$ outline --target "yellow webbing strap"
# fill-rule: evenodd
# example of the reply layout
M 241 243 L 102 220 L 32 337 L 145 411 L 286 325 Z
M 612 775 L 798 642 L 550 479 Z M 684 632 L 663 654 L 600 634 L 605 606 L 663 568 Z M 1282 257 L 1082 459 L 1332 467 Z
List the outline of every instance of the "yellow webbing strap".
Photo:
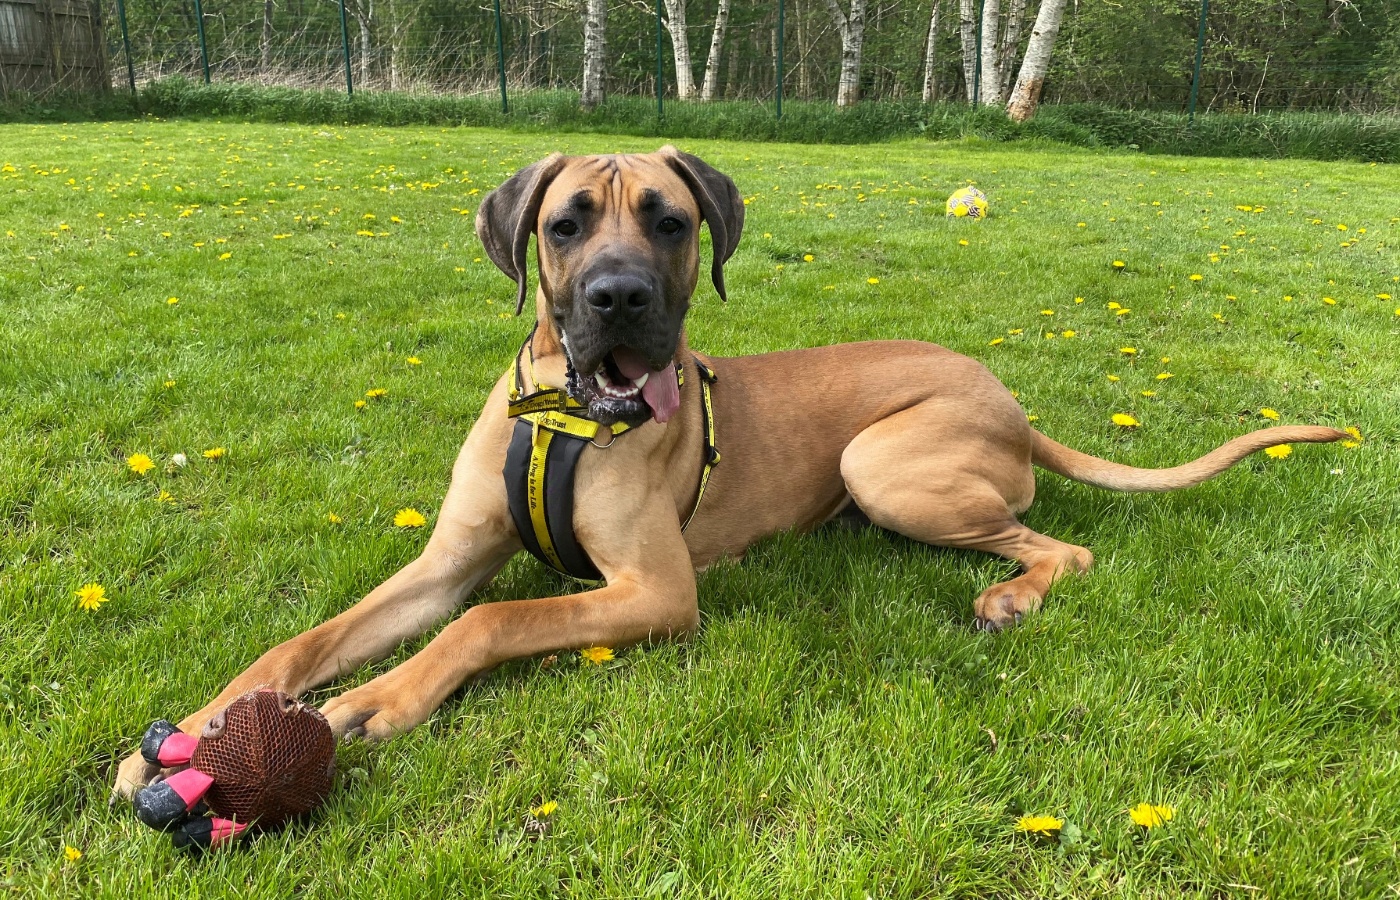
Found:
M 560 558 L 555 546 L 546 520 L 544 499 L 545 489 L 545 464 L 549 448 L 555 435 L 550 431 L 536 428 L 532 448 L 526 484 L 526 499 L 535 538 L 548 563 L 557 570 L 565 573 L 569 571 Z
M 705 462 L 703 467 L 696 499 L 691 511 L 681 527 L 684 532 L 698 511 L 714 467 L 720 462 L 721 456 L 717 448 L 715 422 L 712 395 L 712 385 L 717 379 L 717 374 L 697 357 L 696 364 L 701 376 L 701 390 L 705 447 Z

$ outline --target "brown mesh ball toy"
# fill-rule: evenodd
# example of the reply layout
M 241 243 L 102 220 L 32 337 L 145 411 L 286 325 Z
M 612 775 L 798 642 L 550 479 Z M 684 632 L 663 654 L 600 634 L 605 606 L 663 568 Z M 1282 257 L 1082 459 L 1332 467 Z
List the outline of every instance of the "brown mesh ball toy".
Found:
M 269 829 L 312 810 L 324 802 L 332 786 L 335 744 L 328 722 L 317 710 L 279 691 L 258 690 L 235 699 L 206 725 L 199 738 L 191 737 L 164 719 L 152 724 L 142 740 L 141 753 L 148 762 L 166 768 L 188 763 L 190 767 L 139 790 L 133 801 L 138 816 L 146 825 L 170 832 L 177 847 L 211 848 L 233 841 L 253 825 Z

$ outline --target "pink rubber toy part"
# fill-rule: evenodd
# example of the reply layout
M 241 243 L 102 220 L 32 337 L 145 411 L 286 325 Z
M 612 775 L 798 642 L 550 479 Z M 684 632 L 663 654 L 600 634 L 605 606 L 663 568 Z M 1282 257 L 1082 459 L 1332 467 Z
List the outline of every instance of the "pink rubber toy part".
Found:
M 212 825 L 208 844 L 212 848 L 235 838 L 247 828 L 247 824 L 235 822 L 231 820 L 214 817 L 211 821 Z
M 190 768 L 177 773 L 165 779 L 165 783 L 180 796 L 186 805 L 187 809 L 192 808 L 200 800 L 213 784 L 213 778 L 196 769 Z
M 160 746 L 158 753 L 158 758 L 161 765 L 166 767 L 188 763 L 198 742 L 196 737 L 180 732 L 176 732 L 165 739 Z

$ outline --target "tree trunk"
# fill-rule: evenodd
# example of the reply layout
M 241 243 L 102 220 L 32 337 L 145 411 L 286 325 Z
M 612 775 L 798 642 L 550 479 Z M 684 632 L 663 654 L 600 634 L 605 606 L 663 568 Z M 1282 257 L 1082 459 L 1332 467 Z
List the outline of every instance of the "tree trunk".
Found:
M 943 0 L 934 0 L 932 7 L 929 29 L 926 45 L 925 66 L 922 93 L 923 102 L 928 103 L 934 101 L 936 94 L 936 39 L 938 30 L 940 7 Z
M 729 17 L 731 0 L 719 0 L 716 16 L 711 38 L 700 96 L 701 101 L 709 102 L 715 99 L 718 85 L 720 61 L 723 49 Z
M 975 0 L 960 0 L 959 21 L 965 89 L 968 102 L 973 102 L 976 98 L 974 93 L 976 77 L 976 59 L 977 55 L 976 36 L 976 15 Z
M 261 74 L 264 78 L 268 77 L 272 66 L 273 38 L 273 15 L 274 7 L 273 0 L 265 0 L 264 9 L 259 69 Z
M 984 0 L 983 5 L 981 48 L 980 101 L 987 105 L 1001 105 L 1001 82 L 998 52 L 998 37 L 1001 19 L 1000 10 L 1000 0 Z
M 387 0 L 389 27 L 389 77 L 390 89 L 394 91 L 400 90 L 400 55 L 401 28 L 395 0 Z
M 362 6 L 357 3 L 355 16 L 360 32 L 360 71 L 359 78 L 361 85 L 368 85 L 372 70 L 372 50 L 371 21 L 373 13 L 372 3 L 367 2 Z
M 1065 0 L 1041 0 L 1041 5 L 1028 44 L 1025 56 L 1008 105 L 1008 115 L 1013 121 L 1022 122 L 1032 117 L 1037 109 L 1055 41 L 1061 24 Z
M 695 90 L 690 49 L 688 43 L 685 0 L 664 0 L 666 15 L 665 26 L 671 37 L 675 65 L 677 97 L 682 100 L 692 99 Z
M 584 64 L 581 106 L 586 110 L 591 110 L 604 101 L 605 54 L 605 35 L 607 12 L 607 0 L 586 0 L 586 11 L 584 25 Z
M 1009 10 L 1005 18 L 1006 29 L 1001 44 L 998 64 L 1001 77 L 1000 86 L 1000 97 L 1008 97 L 1015 77 L 1016 68 L 1015 63 L 1024 23 L 1027 0 L 1011 0 Z
M 839 32 L 842 44 L 841 70 L 838 86 L 837 105 L 843 107 L 855 105 L 859 99 L 861 62 L 865 21 L 865 0 L 851 0 L 850 15 L 844 15 L 836 0 L 824 0 Z

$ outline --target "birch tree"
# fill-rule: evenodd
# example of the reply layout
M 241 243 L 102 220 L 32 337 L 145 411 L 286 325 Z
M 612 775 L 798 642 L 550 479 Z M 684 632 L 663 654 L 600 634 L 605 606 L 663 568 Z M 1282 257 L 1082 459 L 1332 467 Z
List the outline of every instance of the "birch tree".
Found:
M 865 0 L 850 0 L 850 15 L 844 14 L 836 0 L 823 0 L 839 32 L 842 48 L 840 76 L 838 84 L 837 106 L 854 106 L 859 101 L 860 76 L 865 20 Z
M 930 22 L 925 51 L 925 62 L 922 95 L 923 102 L 928 103 L 933 101 L 936 91 L 935 67 L 936 51 L 936 39 L 938 31 L 940 9 L 942 0 L 933 0 Z
M 1024 25 L 1027 0 L 1011 0 L 1005 19 L 1004 33 L 1000 46 L 999 58 L 1000 84 L 1000 97 L 1009 97 L 1016 73 L 1016 57 Z
M 607 0 L 585 0 L 584 37 L 584 62 L 581 107 L 589 111 L 601 104 L 604 98 L 605 54 L 605 34 L 607 14 Z
M 980 102 L 989 105 L 1001 105 L 1001 82 L 998 37 L 1001 19 L 1000 0 L 984 0 L 982 9 L 981 44 Z
M 663 0 L 665 15 L 664 23 L 672 42 L 676 76 L 676 87 L 678 99 L 687 100 L 693 97 L 695 90 L 690 49 L 688 44 L 685 0 Z
M 700 96 L 701 101 L 709 102 L 715 98 L 718 88 L 720 62 L 729 18 L 731 0 L 719 0 L 714 26 L 712 32 Z
M 1039 103 L 1045 77 L 1049 67 L 1052 52 L 1062 20 L 1065 0 L 1042 0 L 1028 44 L 1025 56 L 1008 104 L 1007 114 L 1013 121 L 1024 122 L 1034 115 Z
M 974 102 L 976 98 L 975 93 L 977 52 L 976 39 L 976 13 L 975 0 L 960 0 L 959 24 L 965 89 L 968 102 Z

